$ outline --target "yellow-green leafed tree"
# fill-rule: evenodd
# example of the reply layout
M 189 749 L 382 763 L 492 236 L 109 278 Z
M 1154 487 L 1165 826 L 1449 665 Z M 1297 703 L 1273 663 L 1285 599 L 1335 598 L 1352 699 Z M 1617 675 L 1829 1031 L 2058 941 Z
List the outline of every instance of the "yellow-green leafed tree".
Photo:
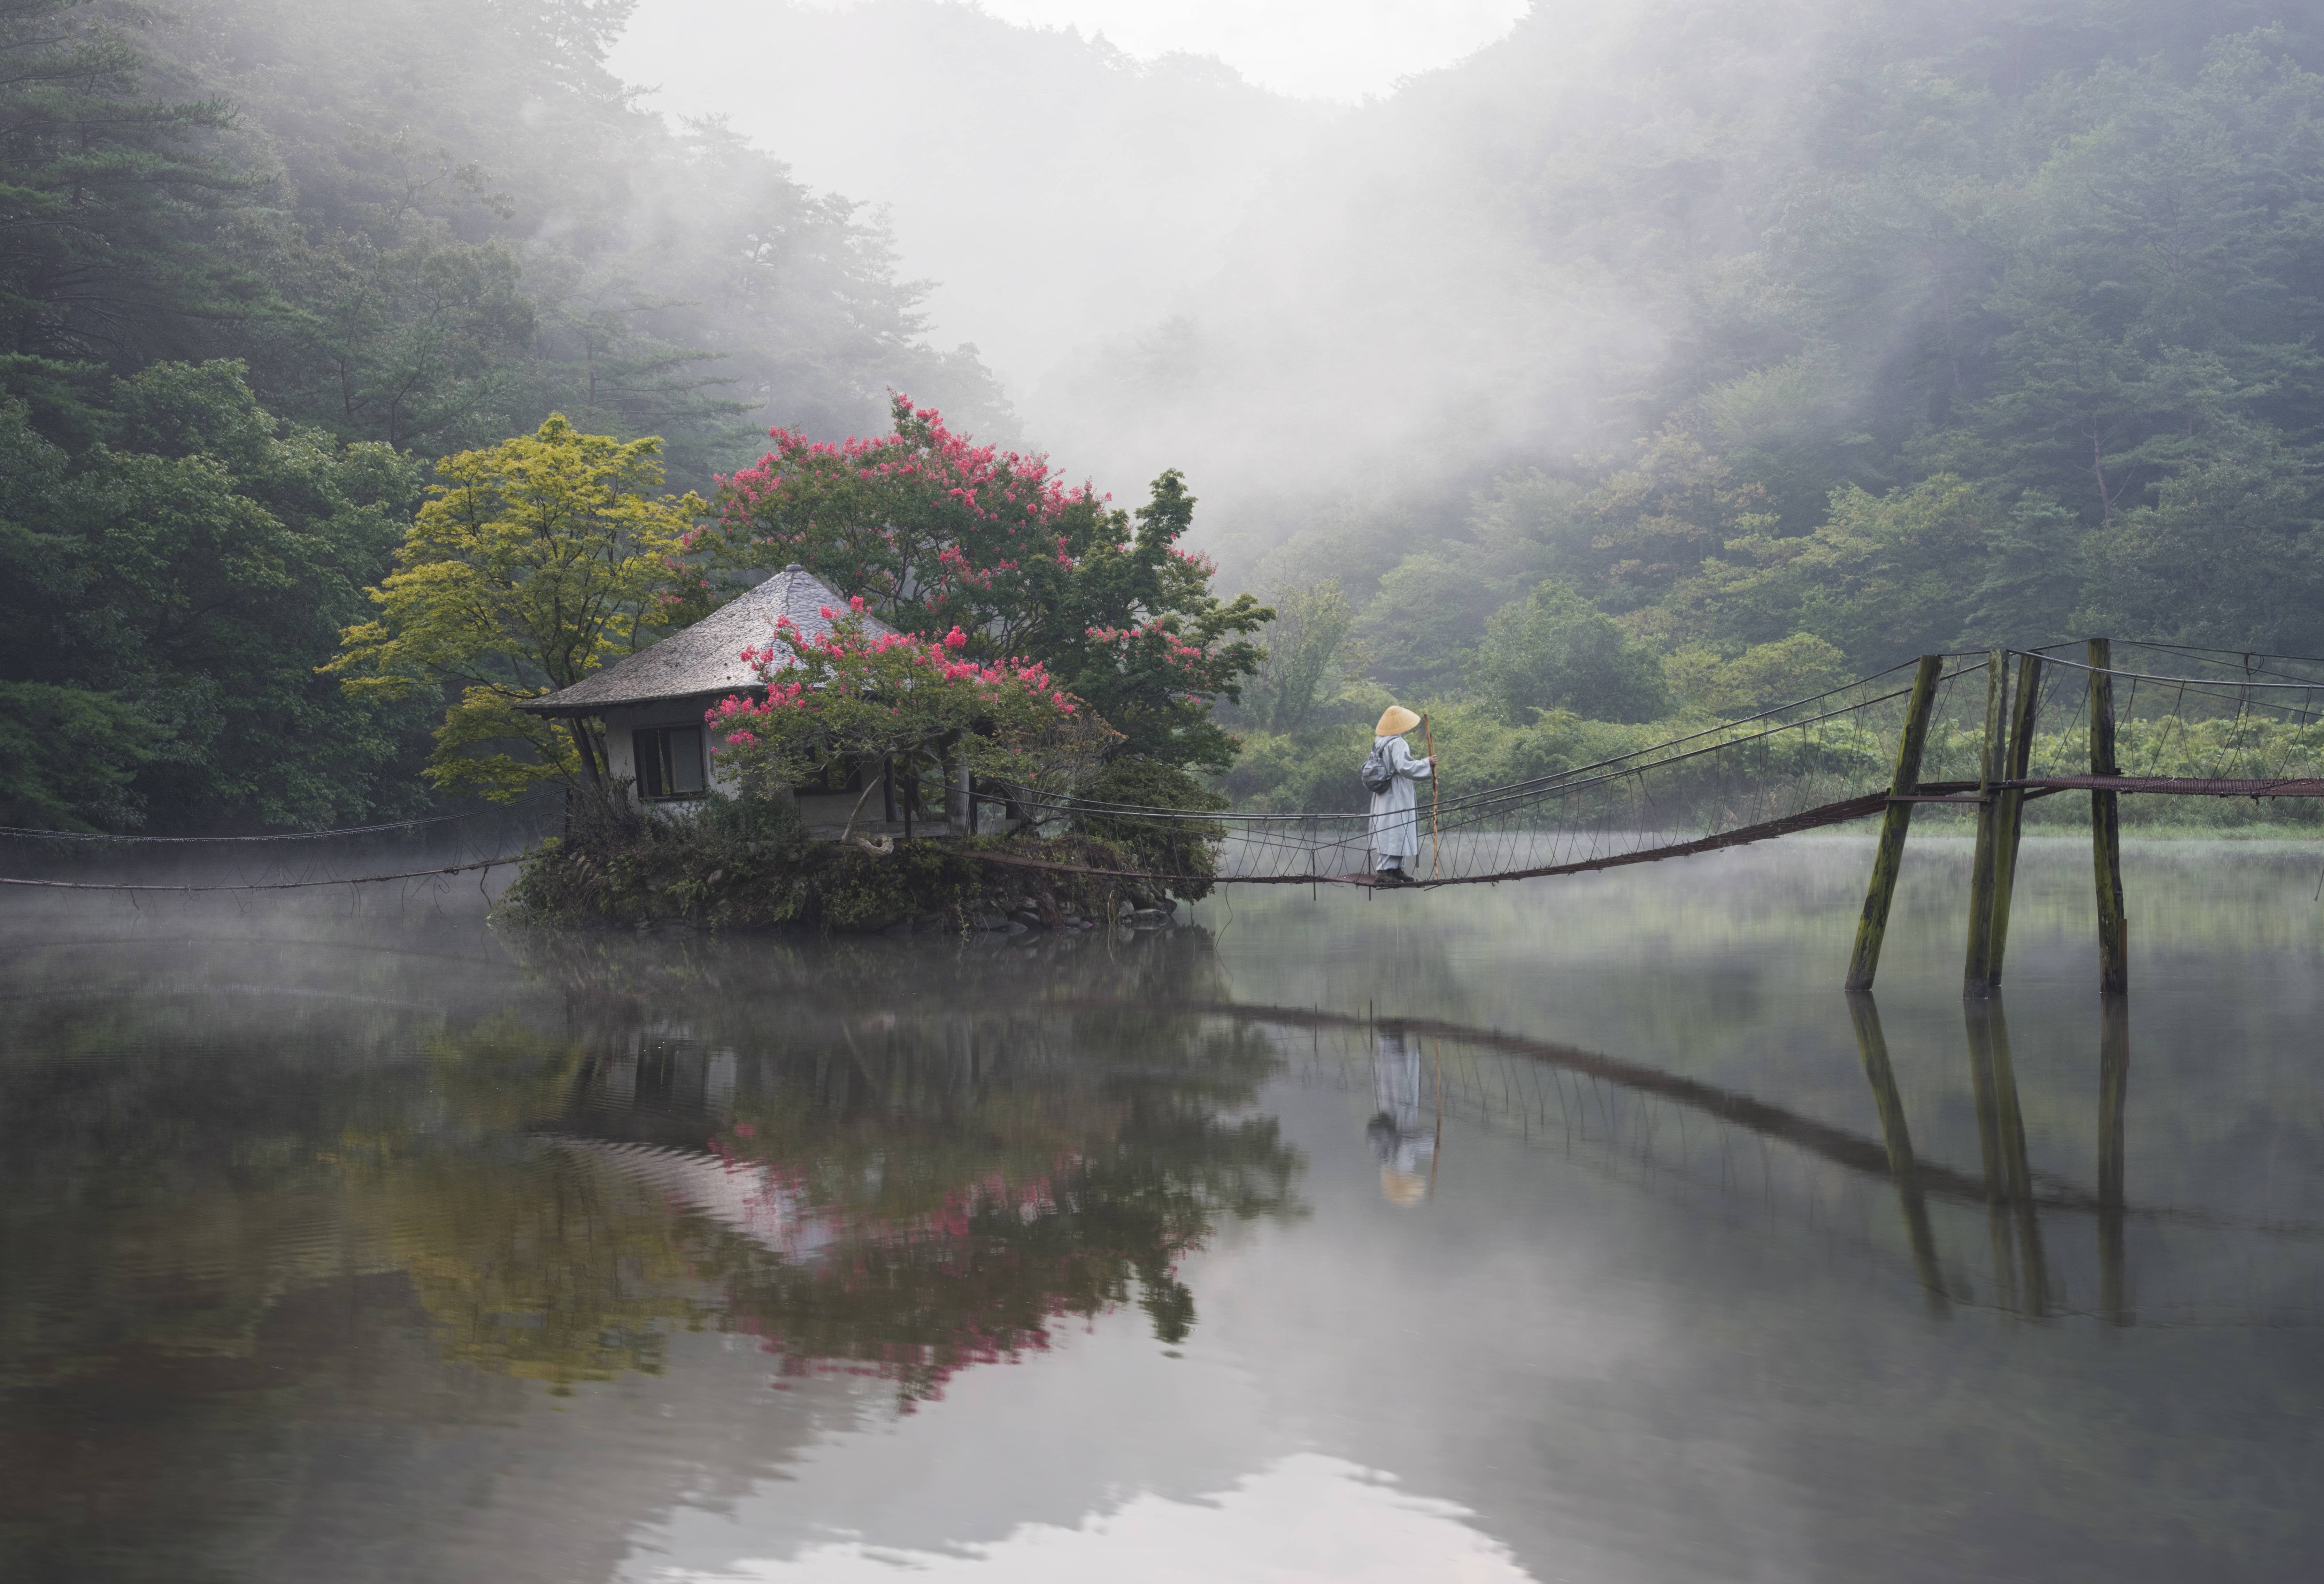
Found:
M 438 787 L 510 802 L 540 781 L 558 777 L 603 789 L 607 769 L 600 731 L 580 719 L 563 724 L 520 712 L 517 705 L 573 684 L 650 642 L 668 611 L 694 525 L 708 508 L 697 495 L 664 496 L 659 439 L 628 441 L 579 433 L 563 415 L 552 415 L 534 434 L 447 457 L 397 556 L 396 570 L 369 594 L 379 617 L 345 631 L 339 654 L 323 669 L 341 675 L 347 691 L 400 696 L 419 686 L 454 689 L 426 774 Z

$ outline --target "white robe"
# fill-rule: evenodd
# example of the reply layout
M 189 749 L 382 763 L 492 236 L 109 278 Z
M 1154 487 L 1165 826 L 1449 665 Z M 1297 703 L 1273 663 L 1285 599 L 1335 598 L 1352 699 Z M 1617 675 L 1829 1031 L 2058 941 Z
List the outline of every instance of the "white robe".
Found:
M 1416 857 L 1421 849 L 1416 782 L 1433 774 L 1426 759 L 1416 755 L 1402 736 L 1375 738 L 1375 750 L 1386 744 L 1388 762 L 1396 775 L 1385 790 L 1370 795 L 1370 843 L 1379 868 L 1393 867 L 1397 860 Z

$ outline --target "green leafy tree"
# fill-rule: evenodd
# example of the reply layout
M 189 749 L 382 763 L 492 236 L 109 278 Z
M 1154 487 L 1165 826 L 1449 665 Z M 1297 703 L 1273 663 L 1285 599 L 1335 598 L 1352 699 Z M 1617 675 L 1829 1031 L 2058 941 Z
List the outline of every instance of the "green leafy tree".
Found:
M 1336 577 L 1306 587 L 1280 589 L 1270 602 L 1277 615 L 1268 632 L 1268 652 L 1245 691 L 1247 714 L 1263 729 L 1271 732 L 1297 732 L 1308 724 L 1321 705 L 1329 702 L 1349 682 L 1364 675 L 1369 658 L 1352 638 L 1355 614 Z
M 1264 652 L 1250 637 L 1274 615 L 1248 593 L 1225 601 L 1212 593 L 1213 563 L 1181 548 L 1196 502 L 1175 470 L 1155 480 L 1148 502 L 1132 513 L 1109 508 L 1087 485 L 1067 487 L 1044 459 L 978 446 L 904 396 L 894 398 L 892 433 L 830 446 L 778 428 L 774 451 L 727 481 L 721 501 L 721 555 L 731 566 L 800 563 L 897 628 L 928 638 L 960 630 L 973 658 L 1035 658 L 1123 736 L 1120 751 L 1176 765 L 1223 769 L 1236 747 L 1210 714 L 1214 699 L 1235 699 Z
M 1902 657 L 1950 648 L 1960 634 L 1982 585 L 1969 571 L 1986 564 L 1987 541 L 1997 533 L 2019 528 L 1987 492 L 1955 475 L 1941 474 L 1878 496 L 1850 484 L 1833 493 L 1827 520 L 1809 535 L 1786 538 L 1758 535 L 1731 540 L 1725 555 L 1674 591 L 1665 607 L 1675 628 L 1728 648 L 1727 653 L 1808 631 L 1834 646 L 1862 669 L 1883 668 Z M 2024 612 L 2026 599 L 1995 607 Z M 2056 598 L 2055 583 L 2041 585 Z
M 1068 792 L 1093 769 L 1113 733 L 1035 662 L 981 662 L 966 658 L 967 637 L 957 629 L 936 641 L 867 630 L 860 594 L 846 611 L 825 610 L 827 630 L 811 636 L 780 615 L 768 646 L 747 652 L 765 685 L 763 694 L 724 699 L 707 717 L 724 740 L 715 749 L 723 764 L 748 792 L 780 797 L 829 766 L 891 760 L 908 775 L 925 763 L 961 763 L 982 774 L 1043 791 Z
M 1417 696 L 1433 696 L 1456 687 L 1489 616 L 1507 600 L 1509 591 L 1497 587 L 1482 570 L 1473 547 L 1447 540 L 1433 549 L 1407 556 L 1380 578 L 1378 592 L 1368 603 L 1355 630 L 1373 659 L 1374 673 L 1391 688 Z
M 1774 642 L 1752 646 L 1729 660 L 1703 649 L 1682 650 L 1666 663 L 1665 671 L 1674 690 L 1690 705 L 1731 718 L 1750 715 L 1810 698 L 1845 683 L 1858 674 L 1839 649 L 1813 634 L 1799 633 Z
M 628 6 L 580 0 L 383 0 L 363 6 L 318 6 L 297 0 L 179 0 L 188 26 L 155 32 L 156 69 L 233 102 L 240 128 L 226 146 L 241 175 L 267 181 L 267 207 L 237 221 L 226 253 L 263 272 L 290 310 L 252 323 L 233 343 L 276 406 L 345 435 L 438 452 L 485 447 L 560 411 L 586 432 L 662 436 L 671 479 L 701 486 L 740 460 L 770 421 L 839 434 L 873 419 L 891 382 L 938 392 L 956 406 L 999 414 L 1005 405 L 972 349 L 940 353 L 927 345 L 916 306 L 925 288 L 898 280 L 886 235 L 858 205 L 808 190 L 778 161 L 717 122 L 672 126 L 637 102 L 604 63 Z
M 2088 535 L 2087 572 L 2072 622 L 2084 631 L 2134 633 L 2159 640 L 2309 653 L 2324 631 L 2324 505 L 2315 492 L 2310 470 L 2284 456 L 2281 446 L 2263 444 L 2205 458 L 2159 486 L 2154 502 L 2118 515 L 2113 527 Z
M 697 496 L 664 496 L 658 442 L 582 434 L 554 415 L 533 434 L 447 457 L 396 556 L 396 570 L 368 594 L 380 614 L 344 631 L 341 652 L 327 667 L 354 696 L 409 697 L 423 689 L 454 688 L 426 773 L 437 787 L 511 802 L 543 780 L 560 778 L 605 791 L 609 776 L 601 730 L 580 719 L 560 726 L 521 711 L 517 705 L 576 682 L 651 641 L 704 503 Z
M 262 283 L 216 244 L 221 217 L 258 184 L 202 145 L 233 123 L 230 107 L 219 98 L 172 103 L 153 97 L 143 82 L 144 58 L 134 31 L 147 19 L 141 11 L 69 0 L 0 0 L 0 319 L 7 331 L 0 373 L 40 373 L 44 360 L 97 360 L 127 370 L 147 358 L 183 354 L 201 345 L 207 326 L 246 317 L 268 298 Z
M 410 806 L 408 791 L 382 782 L 416 726 L 410 712 L 384 700 L 348 701 L 314 671 L 335 649 L 338 629 L 361 612 L 360 589 L 392 545 L 417 484 L 406 462 L 381 447 L 342 447 L 326 434 L 281 424 L 257 403 L 235 364 L 157 364 L 109 388 L 110 440 L 73 457 L 34 433 L 22 406 L 0 413 L 0 447 L 11 464 L 0 509 L 0 677 L 98 695 L 71 707 L 87 727 L 111 718 L 115 730 L 88 732 L 91 820 L 133 824 L 144 806 L 163 810 L 173 826 L 232 823 L 310 826 Z M 38 714 L 69 708 L 59 695 L 48 695 Z M 43 732 L 26 714 L 18 730 Z
M 137 774 L 170 741 L 169 730 L 135 705 L 110 694 L 79 686 L 0 681 L 0 824 L 48 830 L 88 831 L 132 829 L 143 823 L 143 803 L 134 788 Z
M 1475 681 L 1512 723 L 1522 723 L 1540 714 L 1563 708 L 1591 719 L 1623 722 L 1652 720 L 1667 711 L 1669 699 L 1660 661 L 1655 651 L 1595 607 L 1572 584 L 1549 579 L 1522 600 L 1509 603 L 1489 618 L 1475 665 Z

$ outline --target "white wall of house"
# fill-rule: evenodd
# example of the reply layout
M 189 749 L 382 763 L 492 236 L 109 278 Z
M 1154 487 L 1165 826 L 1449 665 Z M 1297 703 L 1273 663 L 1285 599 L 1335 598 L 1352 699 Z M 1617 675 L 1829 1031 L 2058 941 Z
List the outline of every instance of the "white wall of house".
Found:
M 721 757 L 713 751 L 717 740 L 702 718 L 722 695 L 609 707 L 602 714 L 610 773 L 616 782 L 628 782 L 631 797 L 667 814 L 681 815 L 700 805 L 700 794 L 648 797 L 643 795 L 650 778 L 641 774 L 636 757 L 636 732 L 651 730 L 697 731 L 705 757 L 706 791 L 733 796 L 739 790 L 737 778 L 723 770 Z M 834 837 L 853 819 L 859 828 L 870 829 L 883 820 L 884 802 L 876 787 L 864 797 L 855 792 L 798 794 L 795 801 L 802 818 L 812 832 Z
M 732 795 L 736 789 L 733 778 L 723 770 L 719 755 L 713 751 L 715 737 L 704 723 L 704 714 L 715 702 L 714 696 L 703 698 L 661 701 L 642 705 L 608 707 L 603 714 L 609 769 L 615 781 L 628 781 L 635 799 L 649 778 L 640 775 L 634 751 L 636 732 L 648 729 L 695 730 L 700 737 L 707 790 Z M 683 796 L 655 800 L 657 806 L 680 808 L 692 800 Z

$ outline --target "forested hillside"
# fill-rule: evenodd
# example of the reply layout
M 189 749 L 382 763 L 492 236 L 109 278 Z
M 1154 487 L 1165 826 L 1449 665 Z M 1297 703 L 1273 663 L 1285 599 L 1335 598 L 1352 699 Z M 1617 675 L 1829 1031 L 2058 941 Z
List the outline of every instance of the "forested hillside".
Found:
M 1228 573 L 1343 638 L 1337 657 L 1305 662 L 1329 692 L 1350 668 L 1381 686 L 1350 689 L 1337 716 L 1367 719 L 1385 687 L 1414 699 L 1462 699 L 1516 727 L 1546 706 L 1628 722 L 1692 707 L 1733 712 L 1931 649 L 2095 631 L 2234 647 L 2324 653 L 2324 50 L 2312 8 L 2124 0 L 1871 5 L 1650 4 L 1588 31 L 1544 6 L 1506 42 L 1367 113 L 1360 158 L 1316 168 L 1296 207 L 1308 241 L 1269 228 L 1194 312 L 1087 379 L 1189 451 L 1263 400 L 1294 414 L 1259 449 L 1337 473 L 1237 514 Z M 1352 333 L 1275 382 L 1258 363 L 1311 331 L 1316 301 Z M 1304 694 L 1290 713 L 1260 711 L 1262 733 L 1316 729 L 1334 714 Z M 1381 418 L 1402 387 L 1430 398 L 1401 436 Z M 1305 760 L 1295 743 L 1260 740 L 1262 761 Z M 1434 295 L 1407 271 L 1437 261 Z M 1463 364 L 1492 377 L 1463 390 Z M 1254 764 L 1245 789 L 1277 782 Z
M 713 124 L 673 129 L 637 109 L 599 63 L 629 0 L 378 0 L 358 6 L 280 0 L 185 0 L 166 11 L 78 0 L 0 0 L 0 823 L 180 828 L 343 823 L 425 805 L 415 768 L 439 706 L 354 702 L 316 674 L 381 576 L 436 457 L 529 430 L 556 410 L 590 431 L 661 436 L 673 483 L 693 486 L 754 455 L 774 421 L 832 437 L 878 425 L 895 385 L 991 427 L 1007 416 L 974 355 L 931 350 L 878 227 Z
M 1312 150 L 1264 180 L 1217 273 L 1171 314 L 1008 401 L 971 349 L 932 348 L 881 227 L 724 129 L 648 115 L 604 65 L 631 0 L 182 0 L 165 14 L 103 0 L 0 0 L 0 823 L 179 829 L 326 824 L 418 808 L 436 698 L 351 698 L 317 672 L 384 571 L 438 457 L 529 433 L 554 410 L 587 433 L 659 437 L 673 490 L 755 458 L 770 424 L 821 439 L 881 430 L 890 389 L 942 410 L 958 434 L 1028 445 L 1115 492 L 1182 467 L 1225 579 L 1275 607 L 1268 662 L 1231 721 L 1249 743 L 1230 786 L 1286 805 L 1347 796 L 1349 752 L 1387 695 L 1435 709 L 1479 775 L 1556 764 L 1625 730 L 1747 710 L 1932 648 L 2091 632 L 2317 654 L 2324 638 L 2324 20 L 2283 0 L 1667 1 L 1537 10 L 1499 45 L 1316 128 Z M 1064 160 L 1039 183 L 943 163 L 977 204 L 1041 211 L 1025 246 L 1070 256 L 1056 227 L 1106 177 Z M 1290 124 L 1224 76 L 1196 85 L 1267 127 Z M 880 25 L 960 15 L 893 5 Z M 1176 134 L 1123 145 L 1163 158 Z

